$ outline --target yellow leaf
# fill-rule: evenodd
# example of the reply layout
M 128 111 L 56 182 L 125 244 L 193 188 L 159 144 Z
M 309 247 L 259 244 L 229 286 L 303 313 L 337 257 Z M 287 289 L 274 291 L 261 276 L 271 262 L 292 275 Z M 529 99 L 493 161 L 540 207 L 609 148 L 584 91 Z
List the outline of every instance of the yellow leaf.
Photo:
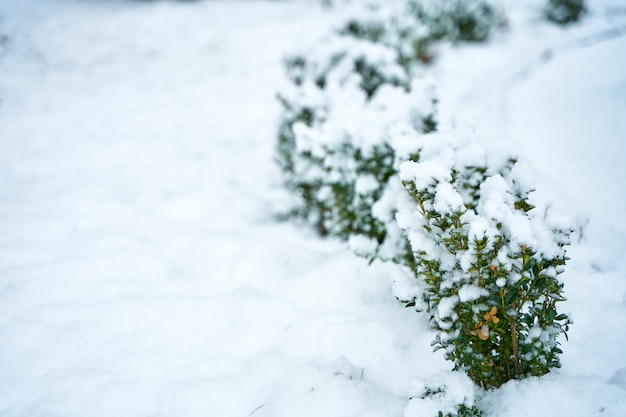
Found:
M 497 307 L 494 306 L 489 312 L 484 315 L 484 319 L 488 321 L 489 320 L 497 313 Z

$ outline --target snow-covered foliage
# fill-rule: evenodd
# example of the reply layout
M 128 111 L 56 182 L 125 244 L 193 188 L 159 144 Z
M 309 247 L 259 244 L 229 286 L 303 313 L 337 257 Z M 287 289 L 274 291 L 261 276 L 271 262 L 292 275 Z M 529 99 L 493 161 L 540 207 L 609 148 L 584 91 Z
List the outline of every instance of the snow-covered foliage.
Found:
M 404 417 L 479 417 L 483 415 L 481 411 L 477 406 L 475 399 L 477 390 L 471 379 L 461 373 L 443 372 L 431 377 L 427 380 L 413 380 L 413 394 L 406 408 Z
M 410 148 L 395 146 L 391 141 L 394 132 L 411 131 L 424 133 L 433 130 L 436 125 L 434 85 L 429 79 L 415 79 L 400 65 L 396 51 L 382 44 L 348 36 L 332 35 L 312 50 L 287 59 L 287 70 L 291 83 L 290 88 L 280 93 L 279 98 L 284 108 L 284 117 L 279 130 L 278 161 L 285 175 L 285 184 L 301 199 L 294 212 L 314 225 L 322 235 L 333 235 L 345 240 L 350 238 L 358 252 L 366 256 L 384 256 L 378 246 L 391 244 L 386 224 L 375 217 L 371 209 L 385 191 L 389 179 L 396 174 L 400 162 L 410 156 Z
M 563 25 L 572 23 L 577 21 L 582 17 L 586 10 L 585 1 L 583 0 L 548 0 L 544 13 L 545 17 L 550 21 Z
M 557 313 L 555 303 L 562 300 L 562 285 L 557 278 L 565 261 L 563 246 L 568 243 L 569 227 L 541 217 L 528 201 L 532 181 L 522 165 L 513 157 L 487 158 L 487 152 L 474 139 L 459 131 L 434 134 L 434 89 L 427 79 L 414 76 L 407 60 L 406 39 L 417 45 L 405 16 L 411 16 L 429 39 L 454 42 L 485 40 L 497 14 L 485 2 L 406 2 L 388 6 L 384 3 L 367 3 L 365 18 L 352 20 L 314 49 L 286 59 L 291 89 L 278 95 L 286 112 L 279 133 L 279 162 L 286 175 L 286 186 L 302 200 L 295 212 L 313 224 L 322 235 L 332 235 L 347 241 L 356 254 L 372 259 L 390 260 L 402 265 L 414 280 L 395 280 L 398 298 L 430 313 L 432 326 L 439 331 L 435 345 L 446 350 L 446 357 L 455 362 L 455 369 L 465 371 L 473 381 L 485 388 L 496 387 L 511 379 L 546 374 L 551 367 L 559 366 L 557 336 L 567 330 L 568 316 Z
M 414 207 L 400 211 L 397 215 L 399 224 L 406 232 L 415 255 L 414 272 L 422 298 L 410 301 L 430 313 L 432 326 L 439 332 L 433 344 L 436 350 L 445 348 L 447 358 L 455 362 L 455 369 L 464 371 L 479 385 L 486 388 L 498 387 L 509 380 L 546 374 L 551 368 L 561 366 L 558 357 L 561 352 L 557 338 L 568 330 L 568 316 L 557 312 L 557 303 L 564 300 L 562 282 L 558 279 L 566 260 L 564 246 L 569 244 L 570 225 L 563 215 L 535 210 L 528 200 L 532 187 L 532 180 L 525 165 L 511 158 L 497 164 L 474 140 L 464 143 L 443 135 L 424 136 L 420 160 L 403 162 L 400 172 L 401 179 L 414 200 Z
M 503 12 L 486 0 L 406 0 L 395 2 L 388 2 L 381 0 L 364 1 L 340 27 L 340 31 L 356 37 L 386 44 L 397 50 L 404 65 L 410 67 L 417 62 L 428 63 L 435 57 L 437 44 L 442 41 L 457 44 L 461 42 L 485 42 L 494 30 L 505 25 L 506 21 Z
M 390 180 L 397 172 L 399 163 L 414 156 L 415 147 L 392 144 L 399 132 L 424 134 L 436 129 L 436 99 L 434 85 L 428 78 L 418 76 L 415 68 L 428 59 L 421 53 L 434 42 L 444 40 L 452 42 L 485 40 L 493 27 L 503 20 L 502 16 L 484 1 L 461 2 L 457 1 L 433 2 L 408 0 L 399 2 L 366 2 L 357 4 L 333 33 L 322 40 L 314 47 L 288 57 L 285 63 L 290 86 L 278 94 L 284 112 L 278 135 L 278 162 L 285 175 L 285 184 L 299 199 L 292 212 L 315 226 L 320 234 L 337 236 L 349 242 L 356 252 L 370 258 L 399 260 L 397 247 L 407 247 L 407 242 L 396 229 L 392 208 L 377 216 L 371 209 L 385 193 Z

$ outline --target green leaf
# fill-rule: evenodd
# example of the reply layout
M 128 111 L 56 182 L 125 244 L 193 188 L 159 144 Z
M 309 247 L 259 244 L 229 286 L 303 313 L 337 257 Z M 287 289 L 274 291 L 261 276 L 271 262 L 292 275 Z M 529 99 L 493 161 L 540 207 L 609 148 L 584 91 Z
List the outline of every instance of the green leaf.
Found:
M 519 288 L 515 287 L 514 287 L 507 292 L 504 299 L 504 303 L 507 307 L 512 305 L 517 298 L 519 294 Z
M 533 266 L 533 262 L 531 262 L 530 255 L 524 255 L 523 257 L 524 263 L 523 273 L 524 272 L 526 272 L 530 270 Z
M 543 293 L 546 289 L 547 281 L 546 277 L 541 277 L 537 279 L 535 283 L 535 286 L 538 292 Z
M 533 272 L 533 276 L 538 276 L 540 272 L 539 265 L 533 262 L 533 266 L 532 268 Z

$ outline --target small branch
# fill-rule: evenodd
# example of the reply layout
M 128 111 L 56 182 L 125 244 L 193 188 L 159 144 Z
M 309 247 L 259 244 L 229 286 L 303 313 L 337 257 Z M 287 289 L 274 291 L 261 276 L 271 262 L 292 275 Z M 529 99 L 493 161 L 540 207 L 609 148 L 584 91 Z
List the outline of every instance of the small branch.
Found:
M 521 370 L 519 364 L 518 341 L 518 337 L 515 322 L 511 320 L 510 324 L 512 339 L 513 356 L 514 358 L 515 372 L 518 377 L 521 373 Z

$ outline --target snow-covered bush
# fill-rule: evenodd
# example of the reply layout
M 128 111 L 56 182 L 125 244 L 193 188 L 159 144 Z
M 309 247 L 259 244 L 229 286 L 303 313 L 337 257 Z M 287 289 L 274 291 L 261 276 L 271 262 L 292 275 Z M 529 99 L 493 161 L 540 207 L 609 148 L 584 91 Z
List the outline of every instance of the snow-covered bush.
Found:
M 278 94 L 284 110 L 278 141 L 278 161 L 285 175 L 285 184 L 299 199 L 292 213 L 305 219 L 323 235 L 332 235 L 348 242 L 357 255 L 396 262 L 409 274 L 394 281 L 396 297 L 429 313 L 433 327 L 438 330 L 434 349 L 445 349 L 447 358 L 482 388 L 498 387 L 510 379 L 541 375 L 559 365 L 559 335 L 568 331 L 569 317 L 556 311 L 556 304 L 563 299 L 563 286 L 558 277 L 566 261 L 564 246 L 568 244 L 570 227 L 552 212 L 535 210 L 528 200 L 531 186 L 523 165 L 512 158 L 487 158 L 486 151 L 474 140 L 463 142 L 437 132 L 434 87 L 428 79 L 417 77 L 421 40 L 458 42 L 485 40 L 494 26 L 503 22 L 502 16 L 482 0 L 408 1 L 396 3 L 371 2 L 341 29 L 314 48 L 286 59 L 289 86 Z M 476 407 L 459 402 L 447 415 L 477 415 Z
M 404 417 L 481 417 L 482 413 L 475 403 L 475 394 L 476 388 L 472 381 L 465 375 L 461 373 L 451 372 L 443 372 L 432 377 L 425 381 L 417 380 L 413 382 L 413 393 L 407 406 L 405 412 Z
M 502 13 L 485 0 L 432 0 L 430 1 L 413 1 L 413 6 L 421 21 L 427 25 L 432 37 L 436 39 L 443 39 L 453 43 L 462 42 L 481 42 L 486 41 L 494 29 L 505 24 L 505 19 Z
M 287 59 L 287 71 L 292 85 L 278 95 L 284 109 L 282 124 L 279 129 L 278 161 L 285 175 L 285 184 L 300 200 L 293 212 L 313 224 L 322 235 L 332 235 L 350 241 L 357 252 L 370 258 L 380 255 L 380 247 L 389 235 L 386 224 L 372 214 L 372 207 L 382 195 L 390 178 L 397 174 L 399 163 L 411 155 L 402 153 L 391 143 L 392 131 L 408 130 L 426 133 L 436 128 L 434 88 L 431 81 L 413 79 L 399 63 L 396 51 L 384 45 L 365 40 L 342 36 L 331 36 L 312 51 Z M 392 217 L 389 223 L 396 227 Z
M 447 358 L 455 362 L 455 370 L 465 371 L 475 383 L 485 388 L 497 387 L 511 379 L 543 375 L 551 368 L 560 366 L 558 356 L 561 352 L 557 338 L 568 330 L 569 318 L 557 311 L 557 303 L 564 300 L 563 285 L 558 278 L 566 261 L 564 246 L 569 244 L 569 223 L 551 211 L 537 212 L 528 200 L 532 185 L 524 166 L 513 159 L 505 159 L 501 162 L 488 159 L 484 150 L 474 142 L 460 144 L 442 135 L 429 135 L 424 141 L 418 160 L 405 162 L 401 165 L 400 176 L 413 201 L 413 206 L 401 210 L 397 215 L 399 226 L 405 230 L 415 255 L 414 271 L 415 299 L 410 301 L 430 313 L 432 326 L 439 331 L 434 344 L 435 350 L 444 348 Z
M 562 25 L 572 23 L 578 21 L 584 13 L 586 9 L 584 0 L 548 0 L 547 4 L 544 10 L 544 15 L 548 20 Z
M 340 29 L 341 33 L 348 34 L 356 37 L 386 44 L 397 50 L 404 65 L 408 67 L 417 62 L 428 63 L 434 58 L 435 53 L 434 49 L 439 42 L 444 41 L 454 44 L 465 42 L 485 42 L 496 28 L 504 26 L 506 21 L 502 12 L 485 0 L 406 0 L 397 2 L 369 1 L 344 23 Z
M 395 224 L 395 220 L 382 220 L 372 213 L 372 208 L 384 193 L 389 179 L 396 175 L 399 163 L 412 155 L 411 151 L 399 151 L 390 142 L 390 130 L 399 128 L 424 133 L 435 131 L 436 124 L 434 87 L 416 76 L 415 67 L 419 61 L 431 59 L 421 55 L 427 42 L 445 39 L 451 42 L 484 40 L 501 16 L 483 0 L 459 1 L 404 0 L 399 2 L 367 1 L 356 7 L 334 35 L 323 40 L 316 48 L 290 57 L 286 61 L 286 70 L 292 87 L 278 93 L 284 112 L 278 135 L 278 162 L 285 175 L 285 185 L 301 199 L 293 213 L 308 220 L 323 235 L 333 235 L 349 241 L 357 252 L 370 258 L 397 259 L 396 255 L 382 255 L 381 248 Z M 399 238 L 406 246 L 406 239 Z

